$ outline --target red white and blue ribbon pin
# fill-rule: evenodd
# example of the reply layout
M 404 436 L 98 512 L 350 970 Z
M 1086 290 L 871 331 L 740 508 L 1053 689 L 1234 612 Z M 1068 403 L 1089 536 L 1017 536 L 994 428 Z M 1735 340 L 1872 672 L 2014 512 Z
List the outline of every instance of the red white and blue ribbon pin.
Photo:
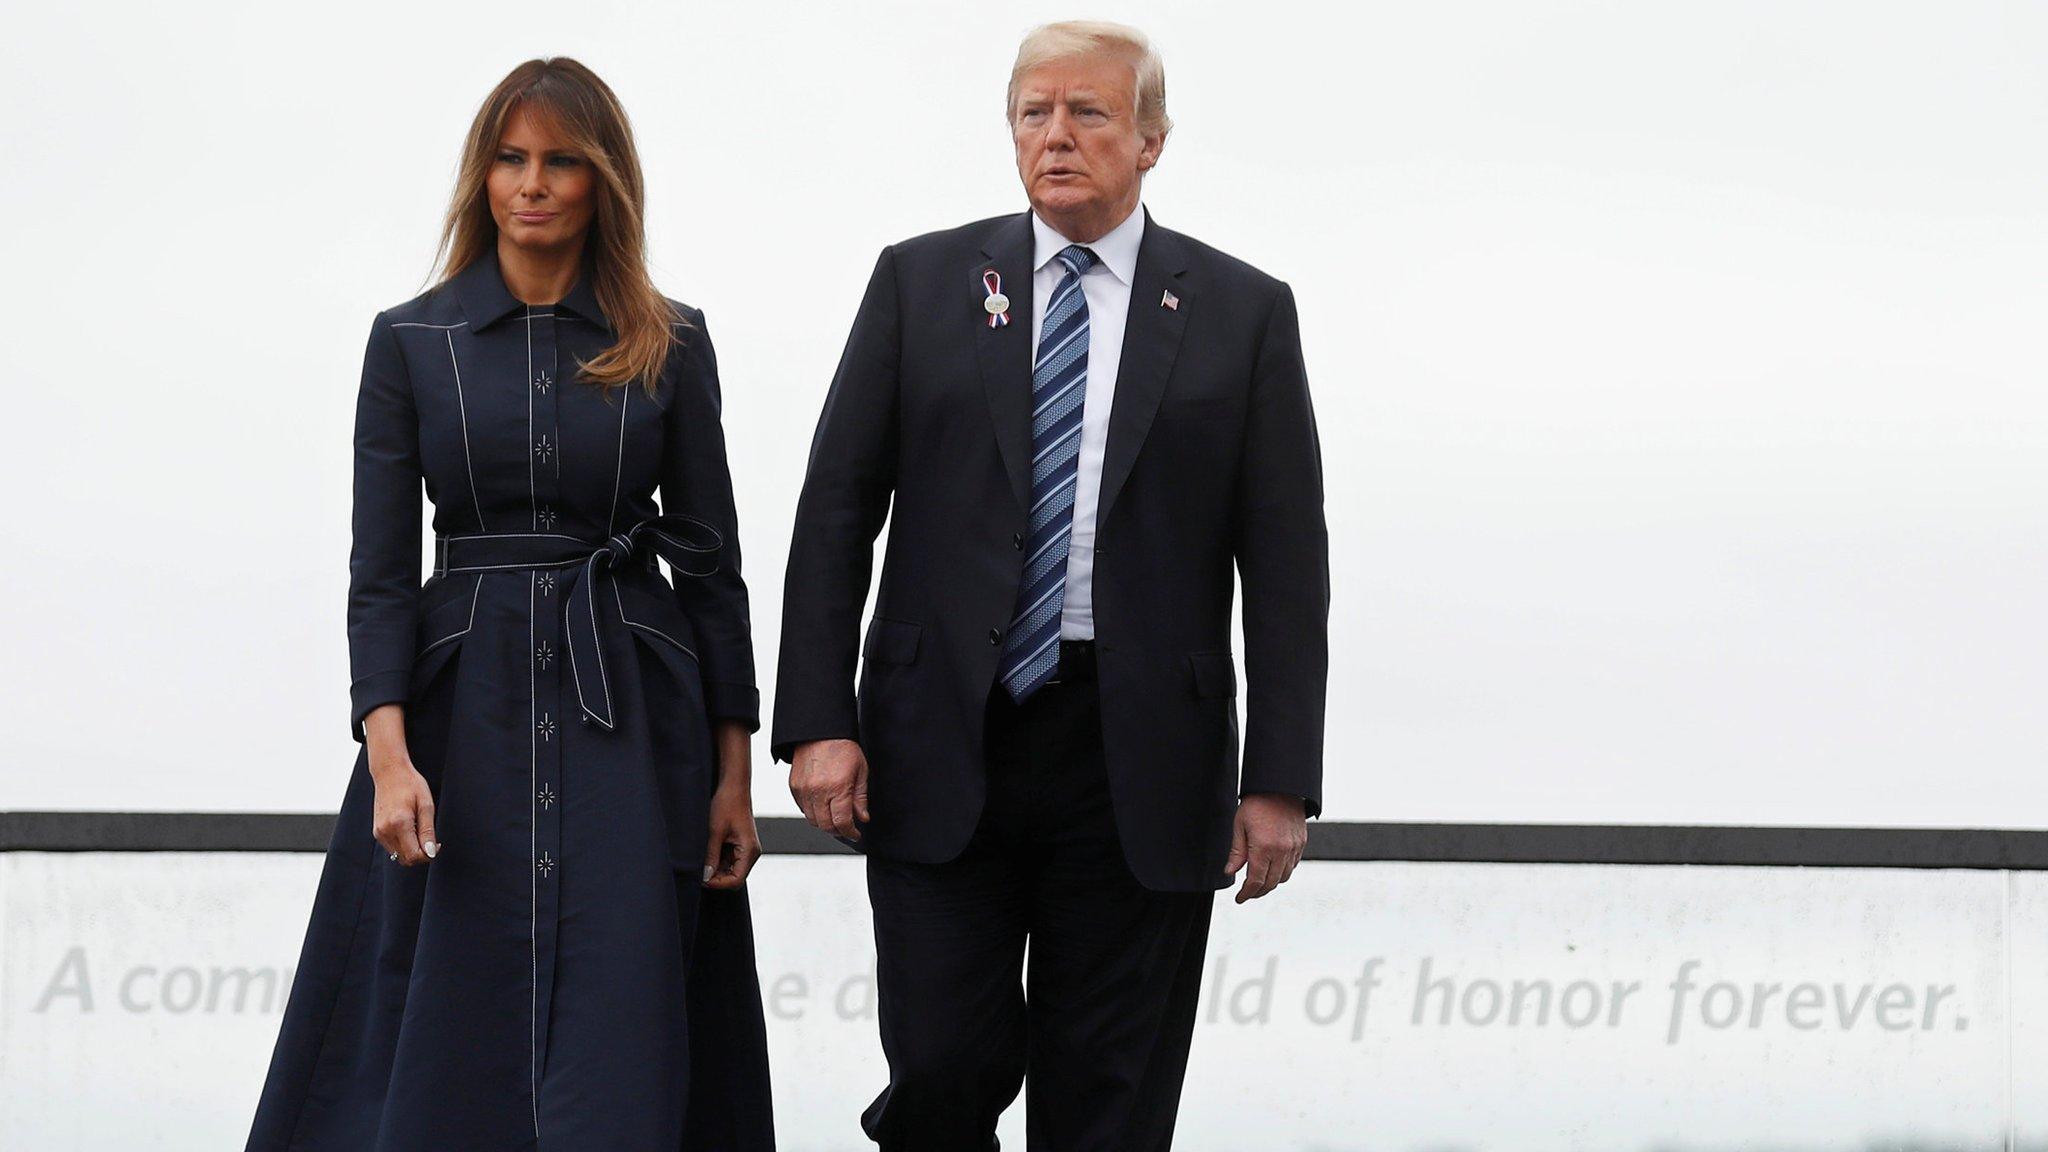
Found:
M 984 309 L 988 316 L 988 325 L 991 329 L 1008 325 L 1010 321 L 1009 312 L 1010 302 L 1008 297 L 1002 293 L 1000 275 L 996 270 L 991 269 L 983 273 L 983 281 L 987 294 L 984 303 Z

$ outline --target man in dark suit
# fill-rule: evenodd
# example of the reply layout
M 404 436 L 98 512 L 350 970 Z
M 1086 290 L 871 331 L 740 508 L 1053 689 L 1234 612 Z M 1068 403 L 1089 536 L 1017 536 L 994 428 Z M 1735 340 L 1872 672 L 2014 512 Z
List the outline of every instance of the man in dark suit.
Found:
M 1319 450 L 1291 293 L 1285 283 L 1149 220 L 1139 189 L 1166 141 L 1163 68 L 1140 33 L 1111 24 L 1060 24 L 1031 32 L 1012 72 L 1008 112 L 1030 211 L 915 238 L 882 252 L 817 425 L 789 557 L 772 743 L 807 819 L 865 850 L 878 949 L 881 1033 L 891 1078 L 863 1125 L 884 1148 L 957 1152 L 993 1148 L 995 1124 L 1029 1070 L 1027 1121 L 1034 1150 L 1132 1152 L 1169 1147 L 1189 1047 L 1214 891 L 1248 869 L 1238 902 L 1267 894 L 1293 872 L 1320 804 L 1329 576 Z M 1241 776 L 1231 626 L 1234 564 L 1243 587 L 1248 712 Z M 856 645 L 876 537 L 889 517 L 888 546 L 855 695 Z

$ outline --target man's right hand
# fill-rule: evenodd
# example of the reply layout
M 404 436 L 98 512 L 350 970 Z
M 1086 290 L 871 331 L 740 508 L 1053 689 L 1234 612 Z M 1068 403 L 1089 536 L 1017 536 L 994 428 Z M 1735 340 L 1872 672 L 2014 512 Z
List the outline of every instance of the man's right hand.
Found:
M 802 743 L 795 748 L 790 775 L 791 793 L 810 825 L 850 840 L 860 840 L 858 824 L 870 820 L 867 795 L 868 765 L 858 742 L 848 739 L 827 739 Z

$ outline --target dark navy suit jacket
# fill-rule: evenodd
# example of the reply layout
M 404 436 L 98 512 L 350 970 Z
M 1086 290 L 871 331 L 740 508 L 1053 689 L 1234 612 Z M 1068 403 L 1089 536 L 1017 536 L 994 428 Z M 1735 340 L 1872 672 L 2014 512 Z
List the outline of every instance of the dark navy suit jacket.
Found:
M 1120 839 L 1133 874 L 1151 889 L 1193 891 L 1222 888 L 1236 800 L 1249 791 L 1294 794 L 1320 811 L 1329 582 L 1319 446 L 1290 288 L 1249 265 L 1154 223 L 1147 214 L 1102 466 L 1092 587 L 1104 748 Z M 789 556 L 772 735 L 773 755 L 786 761 L 804 740 L 858 738 L 870 765 L 870 811 L 861 846 L 884 858 L 940 863 L 964 850 L 984 804 L 983 718 L 1022 570 L 1029 492 L 1032 325 L 988 326 L 983 274 L 993 268 L 1011 292 L 1013 319 L 1030 319 L 1033 238 L 1028 212 L 910 239 L 882 252 L 816 426 Z M 1238 678 L 1230 642 L 1234 568 L 1243 585 L 1247 683 L 1243 757 L 1239 772 Z M 890 524 L 875 613 L 859 643 L 876 536 Z

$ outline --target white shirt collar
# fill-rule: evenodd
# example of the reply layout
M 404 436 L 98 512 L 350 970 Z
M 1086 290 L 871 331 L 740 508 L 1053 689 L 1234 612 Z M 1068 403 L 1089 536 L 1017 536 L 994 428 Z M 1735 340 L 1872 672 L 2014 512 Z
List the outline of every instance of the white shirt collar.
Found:
M 1104 236 L 1086 246 L 1094 252 L 1101 264 L 1127 286 L 1134 284 L 1135 268 L 1144 226 L 1144 211 L 1141 205 L 1134 208 L 1127 218 Z M 1031 215 L 1035 242 L 1034 271 L 1041 270 L 1062 251 L 1073 243 L 1047 224 L 1033 211 Z

